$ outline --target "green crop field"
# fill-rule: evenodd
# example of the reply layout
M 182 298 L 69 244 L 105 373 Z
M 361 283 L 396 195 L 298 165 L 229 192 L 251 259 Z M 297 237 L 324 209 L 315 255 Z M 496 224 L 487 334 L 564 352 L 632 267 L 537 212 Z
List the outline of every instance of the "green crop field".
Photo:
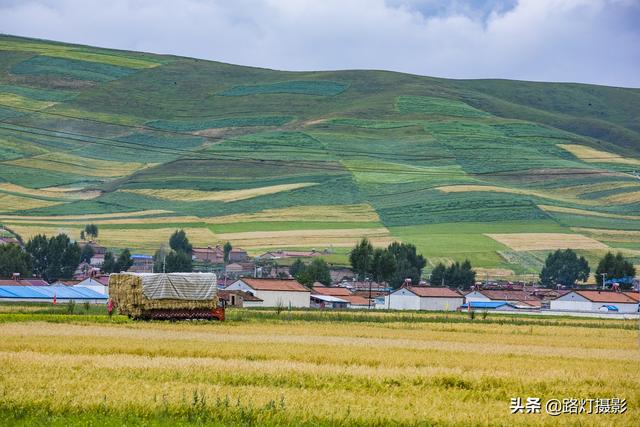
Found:
M 227 425 L 266 426 L 287 425 L 310 426 L 538 425 L 637 426 L 640 397 L 636 322 L 632 320 L 557 318 L 493 313 L 471 319 L 466 313 L 359 311 L 291 311 L 228 309 L 226 322 L 134 322 L 123 316 L 107 317 L 105 308 L 76 306 L 71 315 L 66 304 L 38 304 L 12 305 L 0 302 L 0 417 L 3 425 Z M 551 399 L 612 399 L 626 399 L 628 409 L 622 414 L 563 414 L 555 417 L 545 414 L 545 403 Z M 524 401 L 530 396 L 542 399 L 541 414 L 510 413 L 510 400 L 519 397 Z
M 380 245 L 396 239 L 416 244 L 430 264 L 468 259 L 481 271 L 535 272 L 546 253 L 556 247 L 566 233 L 578 236 L 566 242 L 595 260 L 604 247 L 623 250 L 634 259 L 640 256 L 636 233 L 640 230 L 640 181 L 634 174 L 640 163 L 640 90 L 587 85 L 485 80 L 449 80 L 378 71 L 283 72 L 179 57 L 103 49 L 0 35 L 0 183 L 4 202 L 0 207 L 1 223 L 28 236 L 37 231 L 79 233 L 83 221 L 63 219 L 70 216 L 119 214 L 117 221 L 103 219 L 105 244 L 116 249 L 128 247 L 152 254 L 159 239 L 148 232 L 182 226 L 190 229 L 193 242 L 212 245 L 230 238 L 253 253 L 270 248 L 335 248 L 331 260 L 345 262 L 348 244 L 367 235 Z M 530 241 L 524 246 L 509 247 L 489 235 L 516 234 Z M 74 197 L 54 197 L 48 187 L 72 188 Z M 161 210 L 163 215 L 143 215 Z

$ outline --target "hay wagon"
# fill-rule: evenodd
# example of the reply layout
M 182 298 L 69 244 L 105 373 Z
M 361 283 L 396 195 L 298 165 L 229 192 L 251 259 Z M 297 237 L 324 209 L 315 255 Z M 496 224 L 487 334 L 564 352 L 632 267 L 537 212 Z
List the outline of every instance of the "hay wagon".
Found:
M 120 314 L 127 315 L 131 318 L 147 320 L 154 319 L 163 319 L 170 320 L 191 319 L 224 320 L 224 307 L 221 306 L 217 293 L 216 275 L 212 273 L 163 273 L 159 274 L 143 273 L 121 273 L 109 275 L 109 293 L 114 307 Z

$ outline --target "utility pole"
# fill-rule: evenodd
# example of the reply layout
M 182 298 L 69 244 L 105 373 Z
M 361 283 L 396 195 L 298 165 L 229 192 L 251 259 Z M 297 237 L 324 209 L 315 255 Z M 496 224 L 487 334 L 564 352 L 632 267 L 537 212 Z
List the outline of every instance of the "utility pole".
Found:
M 606 273 L 601 273 L 602 277 L 602 290 L 605 290 L 605 285 Z

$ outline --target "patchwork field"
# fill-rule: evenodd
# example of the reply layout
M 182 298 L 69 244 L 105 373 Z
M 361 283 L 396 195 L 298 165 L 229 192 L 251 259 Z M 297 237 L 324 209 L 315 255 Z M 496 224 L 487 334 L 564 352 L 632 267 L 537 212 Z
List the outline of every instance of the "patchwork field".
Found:
M 268 248 L 336 248 L 332 256 L 345 262 L 347 246 L 366 235 L 379 244 L 400 240 L 416 244 L 430 263 L 470 260 L 479 271 L 534 273 L 547 252 L 560 245 L 573 247 L 595 262 L 605 248 L 627 251 L 640 264 L 634 232 L 640 231 L 639 130 L 640 94 L 637 90 L 596 86 L 483 80 L 461 81 L 374 71 L 284 72 L 169 56 L 111 50 L 0 35 L 0 223 L 28 237 L 38 232 L 55 233 L 69 231 L 74 237 L 90 220 L 101 227 L 99 242 L 113 249 L 128 248 L 152 254 L 170 228 L 187 228 L 195 244 L 231 243 L 255 252 Z M 546 233 L 569 234 L 573 237 L 550 239 Z M 497 240 L 487 236 L 506 235 Z
M 552 425 L 635 425 L 639 413 L 640 383 L 637 326 L 631 321 L 587 319 L 553 319 L 490 314 L 486 319 L 469 320 L 465 313 L 333 313 L 248 311 L 228 310 L 229 321 L 219 324 L 197 323 L 133 323 L 117 316 L 112 320 L 94 311 L 90 315 L 39 314 L 51 308 L 0 306 L 0 416 L 9 424 L 51 424 L 202 425 L 221 424 L 244 425 Z M 543 412 L 548 399 L 584 399 L 619 398 L 628 401 L 625 414 L 564 414 L 554 418 Z M 540 397 L 543 414 L 510 414 L 510 399 Z M 496 362 L 482 362 L 488 357 Z

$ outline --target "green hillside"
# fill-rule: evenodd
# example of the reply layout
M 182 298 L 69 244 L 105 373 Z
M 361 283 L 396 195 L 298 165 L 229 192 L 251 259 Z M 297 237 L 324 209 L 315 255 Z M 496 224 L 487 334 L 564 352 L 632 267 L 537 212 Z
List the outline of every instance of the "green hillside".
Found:
M 36 233 L 66 232 L 77 238 L 82 227 L 90 221 L 100 225 L 100 241 L 111 248 L 126 247 L 151 254 L 177 226 L 185 228 L 196 245 L 228 241 L 255 254 L 270 248 L 333 248 L 332 261 L 344 261 L 347 249 L 363 235 L 380 245 L 399 239 L 416 244 L 432 263 L 469 258 L 475 266 L 523 274 L 537 271 L 548 250 L 571 246 L 593 260 L 610 248 L 619 248 L 640 264 L 640 181 L 633 173 L 640 168 L 640 90 L 576 84 L 536 83 L 499 80 L 449 80 L 380 71 L 282 72 L 187 58 L 102 49 L 0 35 L 0 221 L 26 238 Z

